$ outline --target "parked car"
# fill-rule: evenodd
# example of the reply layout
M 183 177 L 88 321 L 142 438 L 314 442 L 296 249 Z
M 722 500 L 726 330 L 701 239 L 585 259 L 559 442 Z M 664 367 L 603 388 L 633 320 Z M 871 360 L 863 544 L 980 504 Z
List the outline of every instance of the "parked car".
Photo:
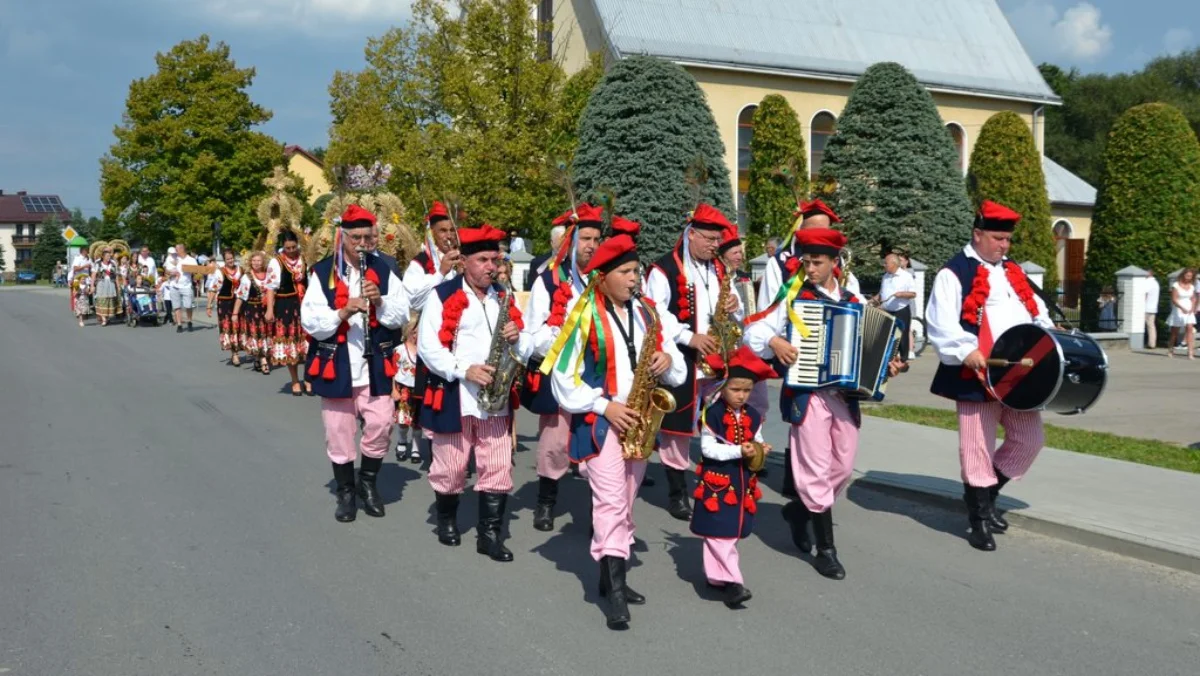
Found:
M 16 279 L 17 283 L 24 284 L 37 283 L 38 275 L 35 271 L 27 270 L 21 270 L 16 273 Z

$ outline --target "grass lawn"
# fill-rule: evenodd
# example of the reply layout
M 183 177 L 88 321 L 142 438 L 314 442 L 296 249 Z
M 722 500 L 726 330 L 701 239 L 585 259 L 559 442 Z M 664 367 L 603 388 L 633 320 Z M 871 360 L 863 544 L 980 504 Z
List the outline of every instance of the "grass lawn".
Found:
M 1049 447 L 1170 469 L 1200 474 L 1200 451 L 1161 441 L 1127 437 L 1106 433 L 1080 430 L 1045 424 L 1045 444 Z M 957 417 L 955 411 L 908 405 L 863 406 L 863 414 L 951 430 L 958 430 Z

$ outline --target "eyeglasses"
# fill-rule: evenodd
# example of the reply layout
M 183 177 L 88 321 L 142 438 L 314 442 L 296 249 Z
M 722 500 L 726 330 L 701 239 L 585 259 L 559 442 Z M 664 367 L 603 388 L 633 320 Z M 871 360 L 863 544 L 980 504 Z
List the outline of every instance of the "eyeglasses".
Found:
M 367 242 L 376 239 L 376 235 L 374 233 L 356 234 L 347 233 L 343 236 L 350 241 L 355 242 Z
M 697 230 L 693 230 L 694 234 L 702 241 L 709 244 L 713 244 L 720 243 L 722 237 L 718 234 L 709 234 Z

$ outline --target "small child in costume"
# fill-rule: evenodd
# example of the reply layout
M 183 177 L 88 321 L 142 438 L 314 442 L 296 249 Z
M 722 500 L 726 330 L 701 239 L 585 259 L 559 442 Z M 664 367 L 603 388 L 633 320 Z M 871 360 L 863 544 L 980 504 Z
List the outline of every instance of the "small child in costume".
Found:
M 415 382 L 417 351 L 417 340 L 416 321 L 410 321 L 404 329 L 405 342 L 394 353 L 397 369 L 394 377 L 392 397 L 396 404 L 395 422 L 398 429 L 398 440 L 396 448 L 397 461 L 403 461 L 406 457 L 413 464 L 420 464 L 422 460 L 416 438 L 418 434 L 412 434 L 413 416 L 413 390 Z

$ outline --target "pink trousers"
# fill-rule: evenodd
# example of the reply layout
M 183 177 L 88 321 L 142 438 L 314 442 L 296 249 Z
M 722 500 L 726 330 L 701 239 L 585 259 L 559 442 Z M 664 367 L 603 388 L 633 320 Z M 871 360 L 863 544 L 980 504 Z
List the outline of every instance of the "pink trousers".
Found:
M 845 401 L 834 392 L 816 391 L 810 398 L 803 424 L 792 425 L 789 440 L 791 455 L 791 466 L 796 491 L 807 508 L 813 513 L 822 513 L 830 509 L 851 478 L 857 451 L 859 433 Z
M 606 555 L 628 560 L 634 537 L 634 527 L 632 511 L 637 492 L 646 471 L 646 461 L 626 461 L 623 456 L 618 435 L 614 429 L 608 433 L 600 453 L 586 462 L 586 477 L 592 492 L 592 518 L 594 530 L 590 550 L 593 559 L 598 561 Z
M 1040 412 L 1035 411 L 1021 412 L 1008 409 L 998 402 L 957 402 L 959 426 L 959 450 L 963 482 L 976 487 L 989 487 L 997 483 L 996 468 L 1010 479 L 1019 479 L 1026 473 L 1035 460 L 1044 443 L 1044 434 Z M 996 446 L 998 425 L 1004 427 L 1005 439 L 998 449 Z
M 472 448 L 475 453 L 475 464 L 478 475 L 475 487 L 476 492 L 507 493 L 512 492 L 512 439 L 509 428 L 509 416 L 482 419 L 471 417 L 462 418 L 462 433 L 452 434 L 434 433 L 432 449 L 433 456 L 429 472 L 430 484 L 436 492 L 444 494 L 462 494 L 466 488 L 466 472 Z
M 734 539 L 703 538 L 703 564 L 707 581 L 715 585 L 722 585 L 728 583 L 742 584 L 744 581 L 740 570 L 737 546 L 738 541 Z
M 361 445 L 362 454 L 367 457 L 382 458 L 386 456 L 389 449 L 393 420 L 394 404 L 389 396 L 371 396 L 369 386 L 352 388 L 352 397 L 343 399 L 322 397 L 321 402 L 321 415 L 325 431 L 327 455 L 333 464 L 353 463 L 358 455 L 355 442 L 359 417 L 363 419 Z
M 541 477 L 557 480 L 561 479 L 567 472 L 570 464 L 568 452 L 570 414 L 560 410 L 558 414 L 548 415 L 541 415 L 539 419 L 539 441 L 537 449 L 537 474 Z

